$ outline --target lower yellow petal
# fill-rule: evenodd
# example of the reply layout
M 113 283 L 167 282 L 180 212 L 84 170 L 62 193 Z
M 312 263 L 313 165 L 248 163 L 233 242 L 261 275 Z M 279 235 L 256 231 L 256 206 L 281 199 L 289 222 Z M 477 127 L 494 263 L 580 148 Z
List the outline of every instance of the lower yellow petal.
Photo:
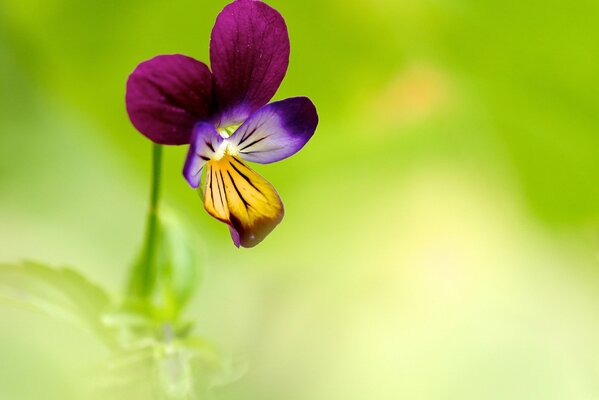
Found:
M 241 161 L 240 159 L 229 154 L 225 154 L 220 160 L 210 160 L 207 164 L 204 197 L 204 206 L 209 214 L 225 223 L 230 224 L 233 240 L 237 246 L 252 247 L 261 242 L 282 220 L 284 213 L 284 207 L 275 189 L 271 184 Z

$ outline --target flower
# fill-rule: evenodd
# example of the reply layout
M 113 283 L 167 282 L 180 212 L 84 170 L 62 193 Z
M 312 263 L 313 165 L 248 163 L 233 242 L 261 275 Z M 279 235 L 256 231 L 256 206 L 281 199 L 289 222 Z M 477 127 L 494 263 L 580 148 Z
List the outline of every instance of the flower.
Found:
M 296 97 L 267 104 L 278 89 L 287 71 L 290 49 L 288 34 L 284 19 L 277 11 L 261 1 L 249 0 L 238 0 L 226 6 L 218 16 L 211 34 L 210 49 L 211 70 L 203 63 L 185 55 L 160 55 L 139 64 L 127 81 L 126 105 L 129 116 L 135 128 L 155 143 L 166 145 L 190 145 L 183 171 L 184 176 L 193 188 L 199 188 L 205 170 L 203 201 L 205 210 L 215 218 L 229 225 L 232 238 L 236 246 L 253 247 L 264 239 L 283 219 L 284 208 L 278 194 L 272 185 L 248 166 L 246 162 L 267 164 L 287 158 L 301 149 L 313 135 L 319 122 L 316 108 L 307 97 Z

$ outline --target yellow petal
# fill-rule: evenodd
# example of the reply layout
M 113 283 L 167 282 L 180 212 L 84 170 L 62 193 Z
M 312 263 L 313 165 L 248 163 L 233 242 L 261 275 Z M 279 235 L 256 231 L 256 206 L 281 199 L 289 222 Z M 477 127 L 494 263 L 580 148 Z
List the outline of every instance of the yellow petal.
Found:
M 233 240 L 236 246 L 253 247 L 263 240 L 282 220 L 284 213 L 284 207 L 275 189 L 271 184 L 236 157 L 226 153 L 220 160 L 210 160 L 207 164 L 204 197 L 204 207 L 209 214 L 230 226 Z

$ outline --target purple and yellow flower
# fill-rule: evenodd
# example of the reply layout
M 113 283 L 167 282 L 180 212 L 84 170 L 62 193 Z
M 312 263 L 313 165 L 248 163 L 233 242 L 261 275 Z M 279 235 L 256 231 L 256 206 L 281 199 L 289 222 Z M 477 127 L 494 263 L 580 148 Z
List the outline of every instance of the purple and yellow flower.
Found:
M 272 185 L 248 166 L 246 162 L 267 164 L 284 159 L 298 152 L 314 134 L 318 122 L 317 109 L 307 97 L 296 97 L 267 104 L 278 89 L 287 71 L 290 49 L 288 33 L 284 19 L 277 11 L 261 1 L 238 0 L 226 6 L 218 16 L 211 34 L 210 49 L 211 70 L 203 63 L 185 55 L 161 55 L 139 64 L 127 81 L 126 105 L 129 116 L 135 128 L 155 143 L 165 145 L 190 145 L 183 171 L 184 176 L 193 188 L 200 187 L 203 174 L 203 204 L 208 213 L 229 226 L 235 246 L 253 247 L 264 239 L 283 219 L 284 208 L 278 194 Z

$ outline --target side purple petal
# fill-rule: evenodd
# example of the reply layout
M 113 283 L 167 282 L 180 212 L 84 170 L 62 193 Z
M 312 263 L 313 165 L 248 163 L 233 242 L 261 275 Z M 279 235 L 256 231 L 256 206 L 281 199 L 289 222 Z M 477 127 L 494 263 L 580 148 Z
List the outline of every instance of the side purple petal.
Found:
M 211 34 L 210 56 L 215 85 L 216 96 L 221 117 L 220 126 L 240 124 L 254 111 L 265 104 L 274 96 L 286 73 L 289 61 L 290 46 L 287 28 L 283 17 L 274 9 L 260 1 L 238 0 L 226 6 L 218 16 Z
M 269 104 L 261 108 L 252 115 L 229 139 L 238 149 L 241 158 L 248 161 L 260 163 L 270 163 L 284 159 L 294 154 L 302 148 L 313 135 L 318 124 L 318 116 L 314 104 L 306 97 L 295 97 Z
M 199 123 L 195 127 L 184 166 L 183 173 L 184 177 L 193 188 L 199 187 L 201 179 L 203 167 L 222 143 L 223 139 L 217 132 L 212 125 L 205 123 Z
M 193 129 L 196 123 L 209 117 L 213 109 L 211 73 L 206 65 L 192 58 L 182 55 L 160 55 L 138 65 L 127 81 L 126 101 L 127 111 L 131 121 L 136 129 L 155 143 L 169 145 L 189 144 Z

